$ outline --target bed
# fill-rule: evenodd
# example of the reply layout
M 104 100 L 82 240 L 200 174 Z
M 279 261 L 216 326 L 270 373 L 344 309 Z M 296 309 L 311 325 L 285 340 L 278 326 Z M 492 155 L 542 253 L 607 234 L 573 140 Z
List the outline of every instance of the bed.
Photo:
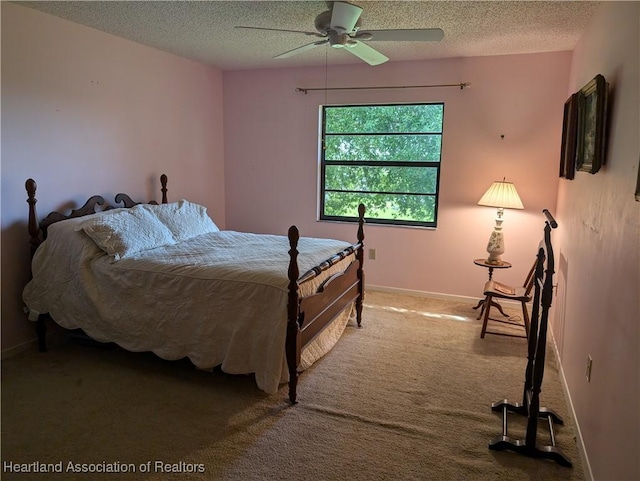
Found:
M 198 368 L 207 370 L 218 367 L 228 374 L 254 374 L 258 388 L 270 394 L 276 393 L 281 384 L 288 382 L 290 403 L 297 403 L 298 374 L 325 355 L 337 342 L 349 321 L 361 326 L 364 291 L 363 251 L 365 207 L 360 204 L 356 243 L 327 239 L 301 237 L 296 226 L 290 226 L 287 236 L 245 233 L 218 229 L 204 207 L 185 200 L 169 203 L 167 199 L 167 175 L 161 175 L 162 202 L 137 203 L 126 194 L 118 194 L 111 206 L 99 195 L 91 196 L 82 207 L 69 213 L 53 212 L 40 221 L 36 211 L 36 182 L 29 178 L 25 184 L 29 209 L 28 227 L 31 247 L 31 279 L 23 290 L 23 298 L 30 320 L 35 322 L 40 351 L 46 351 L 46 318 L 67 329 L 80 330 L 95 341 L 114 343 L 129 351 L 150 351 L 167 360 L 187 358 Z

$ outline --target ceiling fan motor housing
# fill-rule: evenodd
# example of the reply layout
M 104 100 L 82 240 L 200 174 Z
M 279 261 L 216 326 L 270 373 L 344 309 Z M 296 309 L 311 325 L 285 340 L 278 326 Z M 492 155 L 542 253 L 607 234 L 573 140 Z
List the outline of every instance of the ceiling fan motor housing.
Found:
M 338 26 L 331 26 L 332 14 L 332 10 L 327 11 L 323 12 L 316 16 L 314 24 L 317 31 L 324 35 L 329 35 L 332 30 L 339 34 L 355 34 L 358 30 L 361 23 L 361 19 L 359 18 L 356 23 L 352 31 L 346 31 L 346 28 Z

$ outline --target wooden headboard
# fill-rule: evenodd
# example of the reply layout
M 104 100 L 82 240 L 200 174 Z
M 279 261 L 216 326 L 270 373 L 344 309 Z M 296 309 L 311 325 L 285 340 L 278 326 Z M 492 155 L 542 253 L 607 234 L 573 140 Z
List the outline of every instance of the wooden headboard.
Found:
M 59 221 L 83 216 L 93 214 L 99 211 L 96 207 L 101 207 L 101 210 L 108 210 L 116 208 L 130 208 L 141 203 L 133 201 L 129 195 L 120 193 L 115 196 L 115 201 L 116 205 L 107 205 L 103 197 L 99 195 L 91 196 L 82 207 L 72 210 L 68 215 L 60 212 L 51 212 L 41 221 L 38 220 L 35 204 L 37 203 L 36 195 L 37 183 L 31 178 L 26 181 L 25 186 L 28 197 L 29 211 L 28 230 L 30 238 L 31 253 L 32 257 L 40 244 L 46 239 L 48 227 L 53 224 Z M 163 173 L 160 177 L 162 197 L 162 203 L 167 204 L 167 176 Z M 150 201 L 149 204 L 157 204 L 157 201 Z

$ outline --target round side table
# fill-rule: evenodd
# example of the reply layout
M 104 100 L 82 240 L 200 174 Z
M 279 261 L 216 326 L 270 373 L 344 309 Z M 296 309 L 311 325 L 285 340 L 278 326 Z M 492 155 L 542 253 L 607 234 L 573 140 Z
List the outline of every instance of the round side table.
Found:
M 499 264 L 495 263 L 489 263 L 484 259 L 475 259 L 473 264 L 483 267 L 488 268 L 489 280 L 492 280 L 493 270 L 496 269 L 504 269 L 513 267 L 511 263 L 502 260 Z
M 474 259 L 474 264 L 488 269 L 488 277 L 491 282 L 492 278 L 494 269 L 502 269 L 511 268 L 512 264 L 503 260 L 499 263 L 489 263 L 484 259 Z M 481 307 L 481 309 L 478 315 L 477 319 L 481 318 L 485 308 L 486 298 L 479 300 L 478 304 L 473 308 L 475 310 Z M 492 304 L 495 305 L 502 314 L 506 316 L 500 305 L 496 302 L 492 300 Z

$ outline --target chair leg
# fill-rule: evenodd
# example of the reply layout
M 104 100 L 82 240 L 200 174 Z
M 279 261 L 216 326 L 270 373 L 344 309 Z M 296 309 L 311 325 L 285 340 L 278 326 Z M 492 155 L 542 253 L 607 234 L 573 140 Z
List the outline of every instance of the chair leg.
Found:
M 484 339 L 486 331 L 490 311 L 491 307 L 492 297 L 491 295 L 487 295 L 485 299 L 484 308 L 484 313 L 483 324 L 480 337 Z
M 527 338 L 529 338 L 530 328 L 530 321 L 527 308 L 526 302 L 522 302 L 523 317 L 526 334 Z

